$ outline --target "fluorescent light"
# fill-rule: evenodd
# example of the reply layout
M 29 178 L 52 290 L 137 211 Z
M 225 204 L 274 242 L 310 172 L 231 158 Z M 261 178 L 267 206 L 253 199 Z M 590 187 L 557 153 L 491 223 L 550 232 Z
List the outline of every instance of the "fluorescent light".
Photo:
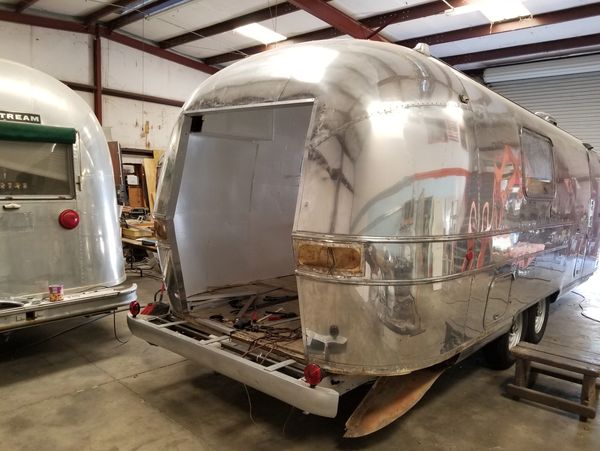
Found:
M 234 32 L 241 34 L 263 43 L 264 44 L 269 44 L 274 42 L 278 42 L 287 39 L 286 37 L 267 28 L 257 23 L 254 23 L 246 25 L 234 29 Z
M 128 6 L 122 8 L 119 12 L 120 15 L 124 15 L 134 11 L 144 6 L 152 1 L 153 0 L 139 0 Z
M 499 22 L 510 19 L 521 17 L 530 16 L 531 12 L 524 6 L 520 0 L 479 0 L 471 3 L 467 5 L 451 9 L 446 11 L 447 14 L 452 15 L 463 14 L 478 11 L 488 18 L 492 22 Z
M 139 0 L 134 3 L 126 7 L 121 9 L 120 14 L 125 15 L 139 10 L 144 7 L 148 7 L 145 11 L 145 18 L 147 19 L 156 15 L 165 13 L 170 10 L 184 5 L 191 2 L 193 0 L 172 0 L 168 2 L 159 4 L 154 6 L 152 4 L 153 0 Z

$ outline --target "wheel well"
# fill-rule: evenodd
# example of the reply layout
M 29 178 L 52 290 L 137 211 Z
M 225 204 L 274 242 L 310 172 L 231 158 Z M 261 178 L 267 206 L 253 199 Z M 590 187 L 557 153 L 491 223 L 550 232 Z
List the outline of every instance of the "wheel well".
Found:
M 548 299 L 550 303 L 554 303 L 557 299 L 559 295 L 559 293 L 561 292 L 557 291 L 547 296 L 546 300 L 547 299 Z

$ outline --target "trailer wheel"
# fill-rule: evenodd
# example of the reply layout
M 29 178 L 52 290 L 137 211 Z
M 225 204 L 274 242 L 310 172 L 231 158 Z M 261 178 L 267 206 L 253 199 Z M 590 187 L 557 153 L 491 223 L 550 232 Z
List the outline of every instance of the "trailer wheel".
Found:
M 540 342 L 545 332 L 549 315 L 549 299 L 546 298 L 541 300 L 535 305 L 528 309 L 528 323 L 525 337 L 525 341 L 536 344 Z
M 509 368 L 513 365 L 515 360 L 510 353 L 510 349 L 518 344 L 521 340 L 525 338 L 527 332 L 528 316 L 527 311 L 523 311 L 515 316 L 510 330 L 489 344 L 484 349 L 484 355 L 490 367 L 497 370 L 504 370 Z

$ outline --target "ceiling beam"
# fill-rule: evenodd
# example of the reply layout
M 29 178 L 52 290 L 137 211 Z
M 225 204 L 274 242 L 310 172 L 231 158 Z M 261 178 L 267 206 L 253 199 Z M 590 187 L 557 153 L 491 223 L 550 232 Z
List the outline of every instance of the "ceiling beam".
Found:
M 21 0 L 16 4 L 15 9 L 16 12 L 22 12 L 33 5 L 33 4 L 38 3 L 36 2 L 40 0 Z
M 169 48 L 180 45 L 185 44 L 207 37 L 229 31 L 242 26 L 278 17 L 297 11 L 299 8 L 288 2 L 285 2 L 280 4 L 249 13 L 241 16 L 189 32 L 158 42 L 158 45 L 162 48 Z
M 388 40 L 362 23 L 329 4 L 321 0 L 289 0 L 290 3 L 300 8 L 330 25 L 341 33 L 346 34 L 359 39 L 369 39 L 382 42 L 389 42 Z
M 122 34 L 110 31 L 103 27 L 99 27 L 99 32 L 102 37 L 149 54 L 210 74 L 216 73 L 218 69 L 208 65 L 200 60 L 185 56 L 166 50 L 160 48 L 154 44 L 136 39 Z M 58 30 L 89 34 L 95 34 L 95 28 L 87 26 L 83 23 L 75 22 L 35 15 L 28 15 L 11 11 L 0 10 L 0 21 L 3 21 Z
M 449 8 L 445 1 L 433 1 L 428 3 L 389 12 L 362 19 L 358 22 L 370 29 L 381 29 L 386 26 L 393 24 L 421 18 L 442 13 Z M 253 46 L 235 51 L 216 55 L 203 59 L 208 64 L 220 64 L 236 60 L 249 55 L 260 53 L 260 52 L 285 45 L 322 39 L 328 39 L 345 34 L 334 28 L 327 28 L 290 37 L 288 40 L 274 44 Z M 469 0 L 450 0 L 449 3 L 456 7 L 467 4 Z
M 573 50 L 586 47 L 595 46 L 600 46 L 600 33 L 590 35 L 536 43 L 509 47 L 466 54 L 449 56 L 440 58 L 449 65 L 455 65 L 473 63 L 514 57 L 569 50 Z
M 115 13 L 126 8 L 130 5 L 135 3 L 139 0 L 118 0 L 112 1 L 107 5 L 102 7 L 83 17 L 82 20 L 85 24 L 89 25 L 94 23 L 100 19 L 110 14 Z
M 133 100 L 177 107 L 183 106 L 184 102 L 179 100 L 165 98 L 143 94 L 106 88 L 102 88 L 102 95 L 123 98 Z M 75 82 L 61 80 L 61 82 L 73 90 L 78 91 L 92 93 L 96 90 L 96 86 Z
M 397 41 L 396 44 L 402 45 L 410 48 L 414 47 L 417 43 L 423 42 L 432 45 L 461 40 L 482 37 L 490 35 L 546 25 L 550 25 L 600 15 L 600 2 L 597 3 L 539 14 L 533 17 L 520 19 L 516 19 L 494 24 L 489 24 L 465 28 L 436 34 L 413 38 L 409 40 Z
M 88 27 L 81 23 L 62 20 L 49 17 L 17 13 L 12 11 L 0 10 L 0 21 L 3 21 L 27 25 L 53 29 L 81 33 L 85 33 L 92 34 L 92 31 Z
M 104 24 L 107 28 L 112 30 L 117 29 L 138 21 L 142 20 L 148 16 L 160 13 L 181 3 L 183 0 L 156 0 L 156 1 L 136 9 L 120 17 L 107 22 Z
M 162 49 L 155 45 L 147 43 L 131 37 L 102 28 L 101 33 L 102 37 L 107 39 L 138 50 L 197 70 L 210 74 L 216 73 L 219 69 L 208 65 L 201 61 L 166 50 Z

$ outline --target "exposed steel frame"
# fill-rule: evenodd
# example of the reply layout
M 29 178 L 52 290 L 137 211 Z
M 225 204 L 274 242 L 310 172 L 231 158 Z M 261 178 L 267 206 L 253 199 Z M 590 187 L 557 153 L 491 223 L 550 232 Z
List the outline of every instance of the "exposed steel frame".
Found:
M 112 32 L 101 26 L 98 28 L 100 36 L 107 39 L 164 59 L 210 74 L 216 73 L 218 69 L 210 66 L 199 60 L 184 56 L 158 47 L 151 43 L 142 41 L 116 32 Z M 0 21 L 4 21 L 59 30 L 96 35 L 96 28 L 82 23 L 47 17 L 18 13 L 11 11 L 0 10 Z
M 320 0 L 287 0 L 292 4 L 327 23 L 337 30 L 342 34 L 346 34 L 359 39 L 369 39 L 384 42 L 390 42 L 375 31 L 324 1 Z

